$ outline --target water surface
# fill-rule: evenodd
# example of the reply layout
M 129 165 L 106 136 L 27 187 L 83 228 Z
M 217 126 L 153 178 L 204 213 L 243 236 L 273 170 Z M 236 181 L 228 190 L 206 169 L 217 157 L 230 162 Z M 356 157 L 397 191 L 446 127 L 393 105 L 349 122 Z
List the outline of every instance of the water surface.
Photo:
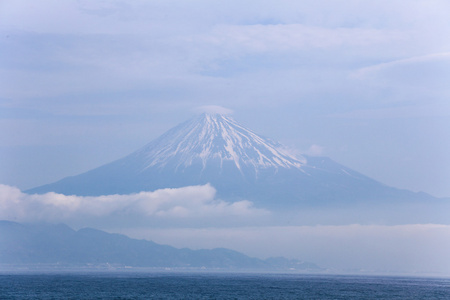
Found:
M 428 278 L 365 276 L 302 275 L 294 274 L 260 274 L 200 273 L 107 273 L 89 274 L 30 274 L 0 275 L 0 299 L 450 299 L 450 278 Z

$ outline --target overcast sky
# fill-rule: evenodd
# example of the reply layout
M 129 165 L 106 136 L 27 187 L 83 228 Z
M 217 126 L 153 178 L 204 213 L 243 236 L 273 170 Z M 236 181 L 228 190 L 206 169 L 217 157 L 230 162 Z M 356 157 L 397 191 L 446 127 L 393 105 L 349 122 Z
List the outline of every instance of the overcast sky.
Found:
M 344 165 L 391 186 L 425 192 L 442 197 L 450 197 L 450 4 L 449 0 L 329 1 L 234 1 L 192 0 L 188 1 L 4 0 L 0 2 L 0 220 L 63 222 L 79 227 L 91 226 L 182 247 L 227 247 L 260 257 L 281 255 L 314 261 L 326 267 L 359 268 L 447 273 L 450 229 L 448 222 L 431 221 L 393 224 L 370 224 L 334 223 L 327 217 L 337 214 L 321 215 L 329 223 L 316 226 L 299 222 L 295 224 L 268 222 L 278 216 L 245 200 L 232 203 L 215 198 L 215 189 L 209 185 L 143 193 L 137 196 L 81 197 L 54 194 L 28 195 L 20 191 L 83 172 L 131 153 L 177 124 L 190 118 L 203 106 L 216 105 L 232 111 L 235 119 L 259 134 L 269 137 L 303 153 L 327 156 Z M 130 218 L 140 224 L 127 223 Z
M 123 156 L 139 148 L 175 125 L 193 116 L 196 107 L 207 105 L 219 105 L 234 111 L 234 118 L 255 131 L 305 153 L 324 155 L 389 185 L 442 196 L 450 196 L 450 37 L 450 2 L 446 0 L 402 1 L 284 1 L 196 1 L 115 1 L 5 0 L 0 2 L 0 182 L 26 189 L 85 171 Z

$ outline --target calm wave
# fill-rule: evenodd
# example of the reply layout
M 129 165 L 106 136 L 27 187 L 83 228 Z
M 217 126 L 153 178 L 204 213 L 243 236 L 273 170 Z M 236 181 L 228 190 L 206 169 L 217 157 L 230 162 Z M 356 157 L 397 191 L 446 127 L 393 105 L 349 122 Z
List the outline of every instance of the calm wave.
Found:
M 193 273 L 179 274 L 127 274 L 86 274 L 0 275 L 0 299 L 450 299 L 450 279 L 446 278 L 369 277 L 363 276 L 348 276 L 257 274 L 203 274 Z

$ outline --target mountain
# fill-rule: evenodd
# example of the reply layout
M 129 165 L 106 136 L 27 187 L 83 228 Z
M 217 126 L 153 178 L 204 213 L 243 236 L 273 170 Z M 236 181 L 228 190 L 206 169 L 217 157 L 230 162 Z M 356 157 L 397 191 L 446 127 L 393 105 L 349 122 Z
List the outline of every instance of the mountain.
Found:
M 201 269 L 215 269 L 234 270 L 243 269 L 266 270 L 303 270 L 316 271 L 321 270 L 315 264 L 282 258 L 270 258 L 265 260 L 249 257 L 236 251 L 222 248 L 207 250 L 178 249 L 170 246 L 162 245 L 150 241 L 132 239 L 120 234 L 112 234 L 90 228 L 86 228 L 76 231 L 63 224 L 56 225 L 48 224 L 23 224 L 7 221 L 0 221 L 0 267 L 4 268 L 8 267 L 67 268 L 94 268 L 114 267 L 118 268 L 131 267 Z
M 137 151 L 123 158 L 79 175 L 65 178 L 57 182 L 31 189 L 27 193 L 45 193 L 50 191 L 65 194 L 85 195 L 126 194 L 165 188 L 172 188 L 209 183 L 217 189 L 218 197 L 231 200 L 248 199 L 259 205 L 274 208 L 286 208 L 312 206 L 348 205 L 356 202 L 364 202 L 429 200 L 434 198 L 424 193 L 416 193 L 387 186 L 337 163 L 327 157 L 316 157 L 290 154 L 281 144 L 259 135 L 241 125 L 229 116 L 218 114 L 203 114 L 175 127 Z

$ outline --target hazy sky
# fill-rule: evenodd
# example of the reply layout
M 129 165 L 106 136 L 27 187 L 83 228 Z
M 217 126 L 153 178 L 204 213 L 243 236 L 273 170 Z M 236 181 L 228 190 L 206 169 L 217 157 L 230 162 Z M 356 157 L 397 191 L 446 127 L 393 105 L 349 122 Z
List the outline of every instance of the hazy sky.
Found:
M 446 0 L 402 1 L 261 1 L 99 1 L 85 0 L 73 1 L 45 0 L 39 1 L 5 0 L 0 2 L 0 182 L 26 189 L 85 171 L 128 154 L 152 140 L 173 126 L 191 117 L 196 106 L 219 105 L 233 110 L 235 119 L 257 132 L 304 152 L 324 155 L 389 185 L 430 193 L 437 196 L 450 196 L 450 37 L 450 2 Z
M 78 218 L 109 216 L 132 200 L 134 210 L 141 211 L 143 204 L 128 198 L 73 198 L 56 195 L 42 198 L 26 195 L 12 185 L 24 190 L 83 172 L 131 153 L 177 124 L 193 116 L 199 107 L 212 104 L 232 110 L 235 119 L 261 135 L 267 136 L 303 153 L 323 155 L 391 186 L 425 192 L 442 197 L 450 197 L 450 4 L 449 0 L 309 1 L 234 1 L 193 0 L 189 1 L 3 0 L 0 4 L 0 185 L 0 217 L 28 221 L 41 218 L 53 221 Z M 141 231 L 135 228 L 134 235 L 182 246 L 226 246 L 260 256 L 269 255 L 263 251 L 269 242 L 261 233 L 272 232 L 279 240 L 284 255 L 306 259 L 338 262 L 349 255 L 344 245 L 332 254 L 318 251 L 337 241 L 331 237 L 346 237 L 337 243 L 361 249 L 361 261 L 370 262 L 375 267 L 382 260 L 387 267 L 399 257 L 403 267 L 411 266 L 411 261 L 421 261 L 425 272 L 427 259 L 435 258 L 435 270 L 449 268 L 438 261 L 448 258 L 449 225 L 402 225 L 391 227 L 378 226 L 271 227 L 266 230 L 224 228 L 219 230 L 166 228 Z M 193 190 L 201 194 L 199 202 L 187 202 L 184 212 L 165 210 L 176 207 L 186 190 L 174 190 L 170 197 L 162 192 L 144 194 L 147 199 L 160 199 L 151 207 L 144 206 L 145 213 L 159 218 L 209 214 L 231 220 L 238 217 L 265 218 L 271 213 L 245 202 L 230 203 L 215 199 L 213 187 L 203 186 Z M 380 252 L 363 250 L 378 242 L 388 247 Z M 39 218 L 33 213 L 37 206 L 42 208 Z M 310 249 L 302 247 L 302 241 L 310 241 Z M 252 236 L 254 244 L 240 243 Z M 418 250 L 402 256 L 406 248 Z M 442 253 L 432 252 L 441 244 Z M 17 199 L 15 207 L 6 199 Z

